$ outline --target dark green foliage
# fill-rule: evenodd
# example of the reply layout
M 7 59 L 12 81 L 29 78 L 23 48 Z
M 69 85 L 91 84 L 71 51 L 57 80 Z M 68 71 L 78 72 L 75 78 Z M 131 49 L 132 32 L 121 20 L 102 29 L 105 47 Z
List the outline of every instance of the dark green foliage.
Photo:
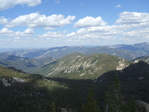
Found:
M 128 112 L 136 112 L 137 110 L 136 106 L 136 102 L 134 96 L 131 97 L 133 98 L 129 101 L 128 106 Z
M 120 112 L 122 104 L 122 99 L 120 87 L 120 82 L 117 74 L 115 77 L 115 80 L 112 85 L 106 93 L 106 101 L 105 99 L 106 105 L 106 112 Z
M 54 102 L 52 102 L 51 106 L 52 112 L 56 112 L 56 103 Z
M 99 110 L 97 102 L 94 98 L 94 94 L 92 89 L 90 87 L 87 97 L 87 102 L 86 103 L 82 105 L 82 111 L 85 112 L 99 112 Z

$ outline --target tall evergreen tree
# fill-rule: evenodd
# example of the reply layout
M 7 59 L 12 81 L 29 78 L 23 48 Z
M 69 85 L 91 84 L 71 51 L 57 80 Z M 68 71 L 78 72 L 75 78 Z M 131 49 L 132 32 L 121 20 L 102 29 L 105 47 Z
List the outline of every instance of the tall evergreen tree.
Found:
M 54 102 L 53 101 L 51 106 L 52 112 L 56 112 L 56 103 Z
M 84 105 L 83 103 L 82 110 L 84 112 L 99 112 L 99 110 L 97 102 L 94 98 L 94 94 L 92 88 L 90 88 L 87 96 L 87 101 Z
M 128 112 L 136 112 L 137 108 L 136 107 L 135 99 L 133 95 L 131 99 L 132 100 L 130 100 L 128 105 L 129 109 Z
M 105 103 L 106 101 L 106 107 L 105 105 L 106 109 L 105 107 L 106 112 L 120 112 L 121 110 L 122 99 L 120 87 L 120 82 L 118 76 L 119 75 L 115 75 L 115 79 L 112 85 L 106 93 L 106 98 Z

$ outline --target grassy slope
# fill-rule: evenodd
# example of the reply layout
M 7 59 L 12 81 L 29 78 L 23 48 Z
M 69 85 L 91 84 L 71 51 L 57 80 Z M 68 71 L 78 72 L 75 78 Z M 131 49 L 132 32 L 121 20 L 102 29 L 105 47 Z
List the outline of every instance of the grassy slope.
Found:
M 85 55 L 78 53 L 73 53 L 71 54 L 66 56 L 51 63 L 43 67 L 36 72 L 42 75 L 45 75 L 49 77 L 62 77 L 74 79 L 94 79 L 98 77 L 102 74 L 109 71 L 116 70 L 116 67 L 119 66 L 119 62 L 125 61 L 123 62 L 127 65 L 129 65 L 130 62 L 121 58 L 110 55 L 105 54 L 101 54 Z

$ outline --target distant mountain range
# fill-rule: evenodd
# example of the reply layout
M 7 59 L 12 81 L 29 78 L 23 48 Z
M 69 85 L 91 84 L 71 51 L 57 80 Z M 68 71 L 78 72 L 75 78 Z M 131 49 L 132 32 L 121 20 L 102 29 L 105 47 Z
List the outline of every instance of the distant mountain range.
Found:
M 78 52 L 80 53 L 89 55 L 97 53 L 104 53 L 108 54 L 113 55 L 127 59 L 127 60 L 131 60 L 141 56 L 145 56 L 149 55 L 149 43 L 145 42 L 146 43 L 142 43 L 130 45 L 122 44 L 118 45 L 102 46 L 93 46 L 88 47 L 84 46 L 71 46 L 55 47 L 47 49 L 27 49 L 17 50 L 10 53 L 12 53 L 17 56 L 28 58 L 40 58 L 50 56 L 56 59 L 58 59 L 62 57 L 72 53 L 74 52 Z

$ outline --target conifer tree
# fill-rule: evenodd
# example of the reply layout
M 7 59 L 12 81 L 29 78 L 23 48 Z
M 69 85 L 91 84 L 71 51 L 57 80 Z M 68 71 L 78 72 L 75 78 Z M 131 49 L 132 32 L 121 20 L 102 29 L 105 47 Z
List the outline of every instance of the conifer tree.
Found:
M 115 75 L 115 79 L 112 85 L 106 93 L 106 98 L 105 103 L 106 101 L 106 107 L 105 105 L 106 109 L 105 107 L 106 112 L 120 112 L 121 110 L 122 99 L 120 87 L 120 82 L 118 76 L 119 75 Z
M 56 103 L 54 102 L 52 102 L 51 109 L 52 107 L 52 112 L 56 112 Z
M 133 95 L 131 99 L 132 100 L 130 100 L 128 105 L 129 109 L 128 112 L 136 112 L 137 108 L 136 109 L 135 99 Z
M 83 112 L 99 112 L 99 110 L 97 102 L 94 98 L 94 94 L 92 89 L 90 88 L 87 96 L 87 100 L 86 104 L 83 104 L 82 109 Z

